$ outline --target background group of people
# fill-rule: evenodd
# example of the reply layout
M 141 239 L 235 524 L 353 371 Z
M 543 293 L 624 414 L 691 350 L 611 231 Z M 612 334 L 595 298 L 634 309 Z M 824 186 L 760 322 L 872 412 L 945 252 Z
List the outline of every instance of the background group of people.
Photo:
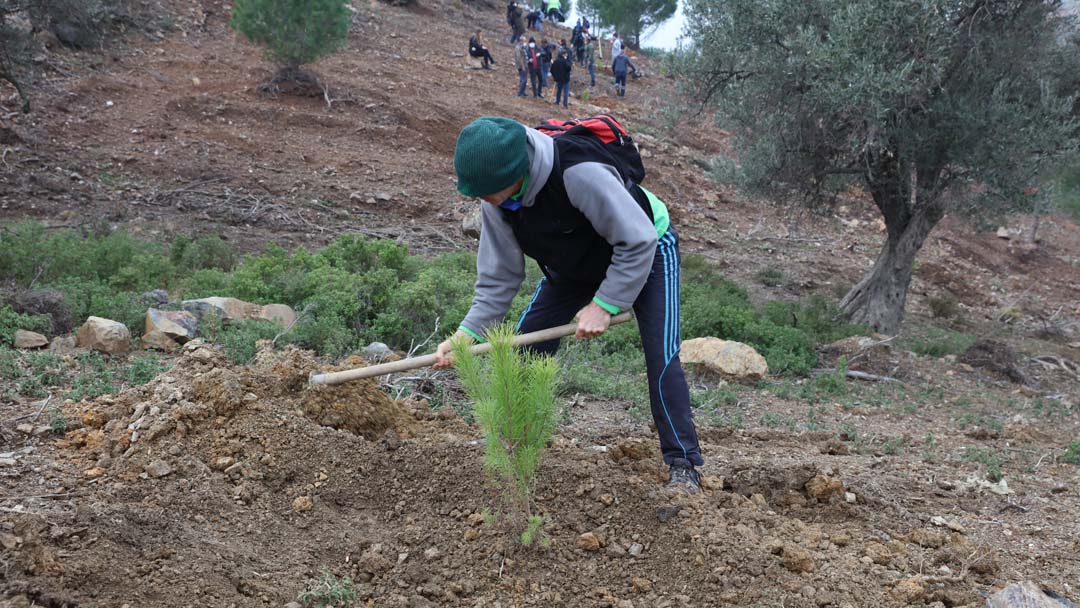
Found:
M 545 10 L 537 9 L 528 13 L 528 24 L 525 23 L 524 9 L 514 0 L 508 4 L 507 19 L 512 28 L 511 43 L 514 47 L 514 63 L 519 75 L 517 97 L 526 97 L 526 87 L 531 86 L 533 98 L 543 98 L 550 77 L 556 85 L 555 103 L 568 107 L 570 77 L 574 63 L 588 70 L 591 88 L 596 85 L 595 73 L 597 60 L 604 61 L 603 52 L 597 37 L 590 33 L 590 24 L 587 18 L 579 18 L 572 31 L 570 44 L 563 38 L 557 43 L 542 36 L 538 43 L 534 37 L 524 38 L 525 27 L 543 32 L 543 20 L 559 21 L 563 20 L 559 0 L 548 0 Z M 617 96 L 625 96 L 627 76 L 636 75 L 636 69 L 617 34 L 613 34 L 611 67 Z M 482 31 L 477 29 L 469 42 L 469 56 L 481 59 L 483 69 L 490 69 L 496 62 L 483 40 Z

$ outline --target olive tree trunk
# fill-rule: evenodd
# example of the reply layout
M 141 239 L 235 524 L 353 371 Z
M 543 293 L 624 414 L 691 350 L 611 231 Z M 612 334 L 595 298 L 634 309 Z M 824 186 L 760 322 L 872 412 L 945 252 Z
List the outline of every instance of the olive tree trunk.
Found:
M 937 204 L 920 204 L 912 193 L 917 191 L 913 178 L 910 190 L 896 180 L 887 188 L 870 186 L 875 202 L 882 212 L 886 225 L 887 239 L 871 271 L 843 297 L 839 305 L 841 310 L 851 321 L 867 325 L 876 332 L 893 335 L 898 332 L 903 321 L 907 295 L 916 256 L 933 228 L 944 214 Z

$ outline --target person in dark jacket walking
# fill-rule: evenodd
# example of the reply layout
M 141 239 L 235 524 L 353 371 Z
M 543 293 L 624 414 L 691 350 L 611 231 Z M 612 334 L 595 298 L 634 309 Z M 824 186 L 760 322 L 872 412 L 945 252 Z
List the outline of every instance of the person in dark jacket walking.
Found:
M 612 68 L 615 78 L 615 85 L 618 96 L 625 96 L 627 74 L 636 72 L 636 68 L 632 63 L 629 53 L 624 52 L 616 56 L 613 61 Z
M 545 274 L 518 324 L 518 332 L 531 332 L 577 320 L 577 339 L 597 337 L 608 329 L 612 315 L 633 307 L 645 355 L 651 405 L 664 461 L 669 467 L 668 488 L 688 493 L 699 491 L 700 481 L 696 468 L 703 463 L 689 401 L 689 391 L 679 359 L 679 241 L 665 204 L 653 194 L 626 180 L 612 155 L 592 138 L 564 135 L 553 138 L 503 117 L 481 117 L 464 128 L 457 139 L 454 160 L 460 194 L 481 199 L 482 227 L 477 262 L 477 278 L 472 305 L 455 334 L 437 347 L 435 368 L 451 366 L 452 340 L 482 341 L 486 330 L 504 318 L 525 276 L 525 255 L 538 261 Z M 560 341 L 554 340 L 530 347 L 538 353 L 554 353 Z
M 548 87 L 548 78 L 550 71 L 551 64 L 555 55 L 556 46 L 553 42 L 549 42 L 546 38 L 542 38 L 539 46 L 541 53 L 540 57 L 541 65 L 541 87 Z
M 556 84 L 556 91 L 555 104 L 558 105 L 561 97 L 563 108 L 568 107 L 568 101 L 570 77 L 572 69 L 572 64 L 568 57 L 568 53 L 560 53 L 558 57 L 551 67 L 551 74 Z
M 482 40 L 482 30 L 477 29 L 473 37 L 470 38 L 469 45 L 469 52 L 470 56 L 475 57 L 482 58 L 482 67 L 485 69 L 490 69 L 490 65 L 494 65 L 496 62 L 485 45 Z

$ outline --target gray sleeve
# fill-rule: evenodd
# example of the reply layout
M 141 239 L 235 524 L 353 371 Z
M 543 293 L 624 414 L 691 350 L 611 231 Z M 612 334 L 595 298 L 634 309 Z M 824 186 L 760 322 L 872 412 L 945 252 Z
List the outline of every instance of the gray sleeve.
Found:
M 564 172 L 564 181 L 571 203 L 585 215 L 599 235 L 613 246 L 612 262 L 595 296 L 602 301 L 623 310 L 630 308 L 642 289 L 651 271 L 658 239 L 655 227 L 627 189 L 614 167 L 602 163 L 586 162 L 574 166 Z
M 525 276 L 523 254 L 507 221 L 503 218 L 499 209 L 487 203 L 481 203 L 482 229 L 477 258 L 477 278 L 473 303 L 461 326 L 480 336 L 491 326 L 503 320 Z

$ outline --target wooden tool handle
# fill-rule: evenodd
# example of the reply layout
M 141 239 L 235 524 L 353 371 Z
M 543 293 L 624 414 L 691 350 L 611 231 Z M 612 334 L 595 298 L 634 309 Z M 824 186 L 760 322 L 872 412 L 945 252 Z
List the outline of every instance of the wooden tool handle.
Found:
M 368 378 L 430 366 L 436 363 L 437 359 L 435 353 L 377 365 L 321 374 L 312 374 L 309 379 L 310 385 L 334 385 L 353 380 Z M 516 347 L 564 337 L 576 333 L 577 322 L 519 335 L 514 337 L 512 342 Z M 612 317 L 610 321 L 611 326 L 626 322 L 632 319 L 631 313 L 626 311 Z M 483 354 L 489 352 L 492 347 L 490 343 L 481 343 L 471 347 L 473 354 Z

